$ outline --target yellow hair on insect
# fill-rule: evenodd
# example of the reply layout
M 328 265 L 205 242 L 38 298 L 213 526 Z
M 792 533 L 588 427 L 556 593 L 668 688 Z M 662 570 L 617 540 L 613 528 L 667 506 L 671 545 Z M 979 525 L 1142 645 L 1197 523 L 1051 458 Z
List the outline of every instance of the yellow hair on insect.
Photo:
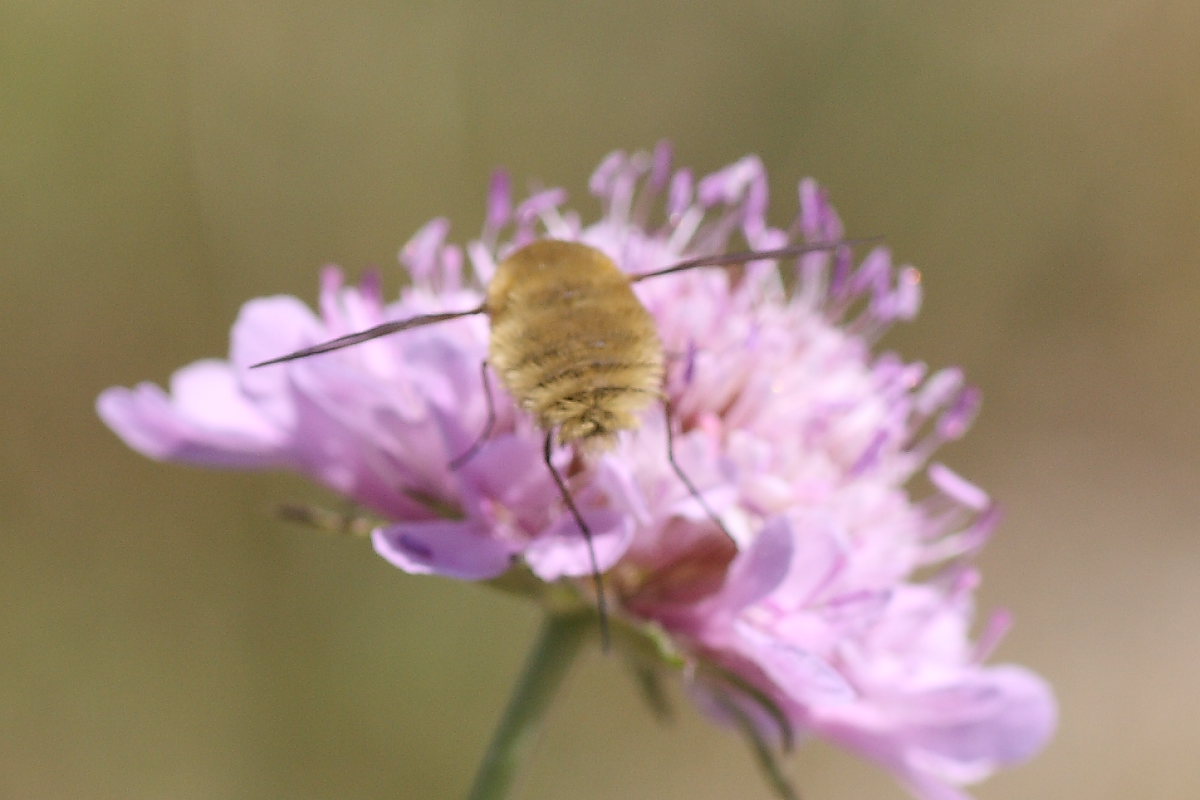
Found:
M 632 291 L 629 278 L 607 256 L 592 247 L 576 242 L 540 240 L 521 248 L 502 261 L 488 287 L 485 309 L 491 320 L 489 363 L 519 405 L 531 413 L 543 430 L 556 431 L 560 444 L 578 443 L 590 451 L 610 448 L 619 432 L 638 427 L 640 412 L 660 398 L 665 359 L 654 319 Z

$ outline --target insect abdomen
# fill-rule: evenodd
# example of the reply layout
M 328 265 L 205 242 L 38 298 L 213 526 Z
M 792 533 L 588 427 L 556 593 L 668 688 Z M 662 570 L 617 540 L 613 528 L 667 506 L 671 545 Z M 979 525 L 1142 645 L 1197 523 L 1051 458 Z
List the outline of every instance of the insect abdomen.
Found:
M 637 427 L 641 410 L 660 397 L 663 374 L 663 355 L 654 320 L 632 291 L 628 278 L 603 253 L 580 243 L 545 240 L 523 247 L 502 262 L 489 286 L 487 308 L 491 321 L 490 361 L 497 374 L 519 404 L 533 414 L 542 429 L 557 430 L 560 443 L 578 442 L 594 448 L 610 445 L 619 431 Z

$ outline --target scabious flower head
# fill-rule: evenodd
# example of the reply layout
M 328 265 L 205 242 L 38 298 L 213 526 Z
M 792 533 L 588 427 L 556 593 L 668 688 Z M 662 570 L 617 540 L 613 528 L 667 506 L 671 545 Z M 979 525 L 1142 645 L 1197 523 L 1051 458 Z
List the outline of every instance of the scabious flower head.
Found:
M 832 740 L 885 766 L 921 799 L 965 798 L 959 787 L 1036 754 L 1056 725 L 1054 699 L 1042 679 L 1020 667 L 983 665 L 1008 623 L 995 614 L 974 644 L 969 635 L 978 576 L 970 561 L 996 525 L 997 511 L 986 493 L 929 458 L 938 446 L 965 433 L 980 399 L 956 368 L 933 372 L 871 347 L 893 322 L 914 317 L 920 302 L 919 275 L 876 246 L 857 264 L 847 248 L 804 255 L 791 263 L 753 262 L 731 269 L 696 269 L 638 283 L 637 292 L 656 319 L 669 362 L 664 391 L 673 411 L 675 455 L 733 536 L 719 530 L 667 463 L 665 416 L 656 408 L 609 453 L 583 459 L 564 449 L 555 458 L 587 523 L 621 617 L 661 629 L 685 661 L 718 669 L 692 672 L 695 699 L 721 719 L 744 711 L 767 739 L 795 730 Z M 99 414 L 130 446 L 154 458 L 213 466 L 296 469 L 386 519 L 372 534 L 376 551 L 404 571 L 476 580 L 495 578 L 519 564 L 544 581 L 581 581 L 592 569 L 584 543 L 540 458 L 543 433 L 496 388 L 496 432 L 456 471 L 448 466 L 482 431 L 489 411 L 479 369 L 487 351 L 487 319 L 481 315 L 411 330 L 324 355 L 252 371 L 247 366 L 389 320 L 478 306 L 499 260 L 518 246 L 546 237 L 590 243 L 632 274 L 660 269 L 692 256 L 843 239 L 842 223 L 815 182 L 799 184 L 799 214 L 786 230 L 767 223 L 767 176 L 753 156 L 700 179 L 673 166 L 667 146 L 648 154 L 615 153 L 604 160 L 589 183 L 603 210 L 590 224 L 566 208 L 562 190 L 539 191 L 515 205 L 505 175 L 492 182 L 483 234 L 463 248 L 450 243 L 445 219 L 426 224 L 399 253 L 411 282 L 395 302 L 385 302 L 375 276 L 349 287 L 335 267 L 324 270 L 317 313 L 290 296 L 247 302 L 233 328 L 230 359 L 201 361 L 175 373 L 168 393 L 151 384 L 109 389 L 98 399 Z M 737 677 L 766 703 L 730 699 L 713 674 Z M 917 498 L 905 486 L 921 472 L 932 489 Z

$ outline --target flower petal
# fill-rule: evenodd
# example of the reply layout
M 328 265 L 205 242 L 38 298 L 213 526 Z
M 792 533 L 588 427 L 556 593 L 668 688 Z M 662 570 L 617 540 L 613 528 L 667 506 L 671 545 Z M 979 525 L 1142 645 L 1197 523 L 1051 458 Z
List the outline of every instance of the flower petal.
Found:
M 911 729 L 911 742 L 966 771 L 979 770 L 981 777 L 998 766 L 1020 763 L 1030 758 L 1043 748 L 1056 726 L 1057 710 L 1053 695 L 1044 680 L 1025 669 L 1008 664 L 974 672 L 956 684 L 923 692 L 910 698 L 903 719 Z
M 785 518 L 777 517 L 766 524 L 746 551 L 740 554 L 731 565 L 724 584 L 719 594 L 705 603 L 711 606 L 707 613 L 736 614 L 765 597 L 776 588 L 788 574 L 792 560 L 794 541 L 793 529 Z
M 741 655 L 750 657 L 752 663 L 761 668 L 777 687 L 784 691 L 793 702 L 799 701 L 811 710 L 829 703 L 837 704 L 846 703 L 855 699 L 858 693 L 847 679 L 831 662 L 812 651 L 791 642 L 771 636 L 743 621 L 737 624 L 736 629 L 739 636 L 737 647 Z
M 568 513 L 547 531 L 536 537 L 525 551 L 524 556 L 532 571 L 542 580 L 553 581 L 565 577 L 576 577 L 591 574 L 593 569 L 587 541 L 573 518 Z M 602 573 L 611 568 L 630 546 L 635 528 L 627 514 L 608 509 L 586 510 L 581 508 L 581 514 L 591 533 L 591 542 L 595 552 L 597 565 Z
M 172 379 L 172 396 L 153 384 L 143 383 L 132 389 L 116 387 L 104 391 L 97 400 L 97 411 L 103 420 L 131 447 L 152 458 L 219 467 L 258 468 L 281 466 L 290 460 L 285 435 L 239 392 L 228 364 L 215 361 L 202 361 L 179 370 Z
M 510 548 L 500 541 L 490 536 L 487 528 L 475 521 L 431 520 L 400 523 L 380 528 L 373 533 L 372 538 L 376 552 L 394 565 L 407 572 L 415 574 L 436 574 L 467 580 L 486 580 L 503 574 L 512 564 L 513 555 Z

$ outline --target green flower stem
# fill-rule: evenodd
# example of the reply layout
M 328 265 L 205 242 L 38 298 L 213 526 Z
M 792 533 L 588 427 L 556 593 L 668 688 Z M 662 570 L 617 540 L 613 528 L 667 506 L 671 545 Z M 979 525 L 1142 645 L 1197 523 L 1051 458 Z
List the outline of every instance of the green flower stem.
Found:
M 502 800 L 508 796 L 523 760 L 536 739 L 546 712 L 570 665 L 579 651 L 588 631 L 595 623 L 595 611 L 590 609 L 582 612 L 548 614 L 537 641 L 529 655 L 522 674 L 477 773 L 468 800 Z

